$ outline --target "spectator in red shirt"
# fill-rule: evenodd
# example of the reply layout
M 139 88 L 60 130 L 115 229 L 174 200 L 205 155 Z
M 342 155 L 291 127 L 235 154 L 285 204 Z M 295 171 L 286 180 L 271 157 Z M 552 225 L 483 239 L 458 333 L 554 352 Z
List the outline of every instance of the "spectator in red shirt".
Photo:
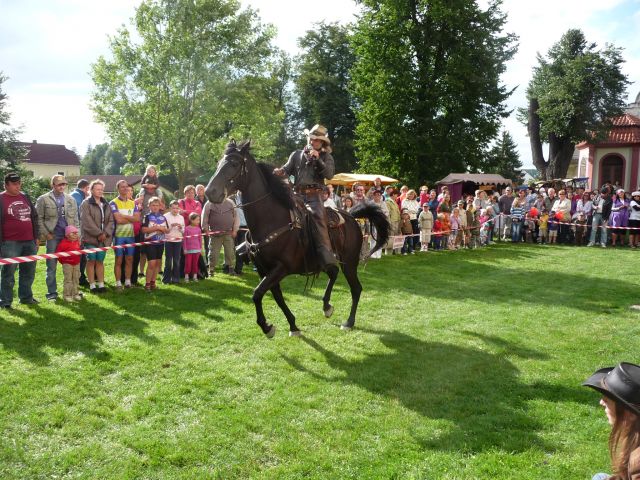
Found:
M 38 226 L 36 209 L 29 196 L 21 191 L 21 178 L 17 173 L 11 172 L 4 177 L 5 190 L 0 193 L 0 256 L 4 258 L 33 255 L 37 253 L 38 245 Z M 32 287 L 35 278 L 36 262 L 27 262 L 18 264 L 5 265 L 1 266 L 0 281 L 0 309 L 12 309 L 13 291 L 15 283 L 15 271 L 19 267 L 19 281 L 18 294 L 21 304 L 38 304 L 37 300 L 33 298 Z

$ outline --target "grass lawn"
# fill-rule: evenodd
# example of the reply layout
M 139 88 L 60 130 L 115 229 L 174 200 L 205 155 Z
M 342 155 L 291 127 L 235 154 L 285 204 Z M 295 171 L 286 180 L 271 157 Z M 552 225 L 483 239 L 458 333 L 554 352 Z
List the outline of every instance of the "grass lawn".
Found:
M 265 296 L 265 314 L 279 329 L 273 341 L 265 338 L 256 324 L 251 295 L 258 278 L 252 272 L 239 279 L 220 275 L 196 284 L 164 286 L 151 295 L 140 289 L 89 297 L 79 304 L 45 303 L 44 263 L 39 263 L 35 291 L 41 305 L 0 312 L 0 479 L 73 478 L 100 479 L 114 478 L 195 479 L 209 478 L 452 479 L 589 479 L 594 472 L 610 470 L 606 446 L 609 428 L 595 393 L 579 384 L 597 368 L 624 360 L 638 362 L 639 315 L 627 307 L 640 299 L 637 250 L 532 246 L 505 244 L 479 250 L 387 257 L 372 261 L 359 273 L 364 289 L 355 331 L 345 333 L 337 327 L 348 315 L 349 295 L 342 276 L 334 295 L 335 316 L 328 320 L 322 316 L 321 300 L 324 278 L 305 294 L 303 277 L 288 277 L 282 288 L 305 337 L 288 338 L 286 321 L 271 298 Z

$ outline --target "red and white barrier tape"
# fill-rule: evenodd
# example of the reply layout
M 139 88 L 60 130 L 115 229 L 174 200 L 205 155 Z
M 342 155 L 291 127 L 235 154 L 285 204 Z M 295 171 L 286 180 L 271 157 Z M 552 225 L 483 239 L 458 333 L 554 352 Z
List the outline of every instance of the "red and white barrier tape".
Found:
M 55 259 L 63 257 L 70 257 L 76 255 L 80 255 L 125 248 L 141 246 L 154 244 L 165 243 L 170 240 L 163 239 L 159 240 L 149 241 L 118 245 L 113 245 L 106 247 L 99 247 L 72 251 L 55 253 L 41 254 L 9 258 L 0 258 L 0 265 L 7 265 L 24 263 L 42 260 Z M 198 235 L 192 235 L 181 237 L 181 239 L 202 236 L 209 236 L 224 233 L 223 231 L 212 231 L 208 232 L 204 232 Z
M 551 223 L 559 225 L 566 225 L 584 227 L 590 227 L 593 225 L 588 222 L 584 224 L 581 224 L 569 222 L 562 222 L 555 219 L 549 218 L 548 223 Z M 611 229 L 619 229 L 636 230 L 640 230 L 640 227 L 627 227 L 629 226 L 624 227 L 618 226 L 620 227 L 615 227 L 607 225 L 600 225 L 596 228 Z M 535 218 L 530 218 L 529 220 L 539 223 L 541 219 Z M 510 215 L 500 214 L 501 217 L 510 217 Z M 525 222 L 527 219 L 523 217 L 522 221 Z

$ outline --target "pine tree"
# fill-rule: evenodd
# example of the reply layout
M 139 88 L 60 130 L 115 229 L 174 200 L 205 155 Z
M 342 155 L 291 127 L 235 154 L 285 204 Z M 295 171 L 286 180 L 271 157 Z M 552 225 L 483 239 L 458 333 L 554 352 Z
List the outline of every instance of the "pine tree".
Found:
M 482 169 L 487 173 L 494 173 L 502 175 L 505 178 L 511 179 L 516 184 L 521 184 L 523 180 L 524 175 L 522 171 L 522 164 L 520 160 L 516 145 L 510 134 L 505 129 L 502 133 L 495 145 L 488 151 L 486 162 Z

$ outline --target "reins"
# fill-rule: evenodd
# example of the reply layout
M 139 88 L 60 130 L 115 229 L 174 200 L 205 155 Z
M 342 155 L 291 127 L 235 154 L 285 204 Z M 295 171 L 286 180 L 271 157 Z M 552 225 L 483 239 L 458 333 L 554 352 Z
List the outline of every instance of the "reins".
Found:
M 255 243 L 249 241 L 249 248 L 255 255 L 259 249 L 271 243 L 281 235 L 297 227 L 293 221 L 271 232 L 262 240 Z M 228 181 L 231 185 L 240 176 L 248 174 L 247 163 L 247 159 L 246 155 L 243 155 L 242 160 L 242 166 L 236 174 L 230 179 Z M 267 187 L 266 193 L 254 200 L 248 202 L 235 205 L 234 208 L 243 208 L 258 203 L 271 195 L 272 191 Z M 258 168 L 258 173 L 262 178 L 266 185 L 268 183 Z

